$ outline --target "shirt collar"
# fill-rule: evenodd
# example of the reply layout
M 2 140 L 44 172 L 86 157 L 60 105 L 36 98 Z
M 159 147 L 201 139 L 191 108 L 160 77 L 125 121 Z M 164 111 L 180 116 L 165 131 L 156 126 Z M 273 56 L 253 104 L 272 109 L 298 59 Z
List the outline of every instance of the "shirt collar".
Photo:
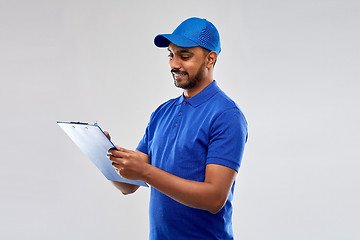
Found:
M 218 92 L 220 91 L 220 89 L 217 84 L 215 80 L 214 81 L 200 92 L 194 96 L 188 99 L 185 99 L 184 95 L 182 94 L 179 99 L 178 104 L 183 104 L 183 102 L 187 102 L 188 103 L 194 107 L 196 107 L 200 105 L 208 100 L 212 97 Z

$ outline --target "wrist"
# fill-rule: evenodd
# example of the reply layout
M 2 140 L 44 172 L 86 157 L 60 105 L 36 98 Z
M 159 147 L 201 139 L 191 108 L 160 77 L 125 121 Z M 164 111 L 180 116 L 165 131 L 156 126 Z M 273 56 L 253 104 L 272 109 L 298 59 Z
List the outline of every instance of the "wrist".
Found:
M 152 173 L 154 167 L 151 164 L 147 163 L 146 163 L 144 167 L 143 174 L 141 175 L 143 175 L 141 180 L 148 183 L 150 181 Z

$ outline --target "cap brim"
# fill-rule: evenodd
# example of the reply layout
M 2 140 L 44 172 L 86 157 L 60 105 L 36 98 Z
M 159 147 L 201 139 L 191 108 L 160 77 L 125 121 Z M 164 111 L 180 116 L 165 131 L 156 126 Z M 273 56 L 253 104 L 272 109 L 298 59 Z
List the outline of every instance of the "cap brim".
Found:
M 158 47 L 168 47 L 170 43 L 172 43 L 180 47 L 192 47 L 199 46 L 198 44 L 191 40 L 183 36 L 175 34 L 160 34 L 156 36 L 154 40 L 154 44 Z

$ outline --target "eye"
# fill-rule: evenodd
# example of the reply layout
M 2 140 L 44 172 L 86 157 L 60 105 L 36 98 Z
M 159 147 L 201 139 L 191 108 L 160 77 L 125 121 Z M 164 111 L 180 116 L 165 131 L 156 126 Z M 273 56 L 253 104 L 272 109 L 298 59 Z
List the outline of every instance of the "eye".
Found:
M 190 58 L 190 56 L 181 56 L 181 59 L 186 61 L 187 60 L 191 59 Z
M 172 59 L 173 58 L 173 54 L 171 53 L 169 53 L 168 58 Z

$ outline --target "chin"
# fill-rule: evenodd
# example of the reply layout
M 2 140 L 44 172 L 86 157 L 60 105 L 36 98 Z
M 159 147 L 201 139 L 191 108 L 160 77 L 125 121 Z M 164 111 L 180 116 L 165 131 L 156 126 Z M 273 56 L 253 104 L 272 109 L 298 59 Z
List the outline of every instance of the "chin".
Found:
M 175 86 L 179 88 L 186 89 L 191 89 L 195 87 L 195 84 L 191 82 L 187 82 L 182 84 L 177 81 L 174 81 Z

